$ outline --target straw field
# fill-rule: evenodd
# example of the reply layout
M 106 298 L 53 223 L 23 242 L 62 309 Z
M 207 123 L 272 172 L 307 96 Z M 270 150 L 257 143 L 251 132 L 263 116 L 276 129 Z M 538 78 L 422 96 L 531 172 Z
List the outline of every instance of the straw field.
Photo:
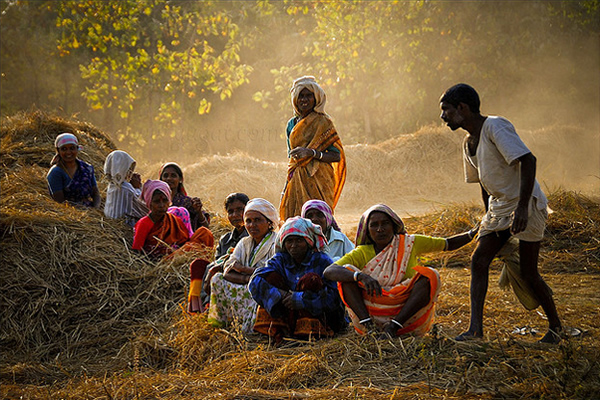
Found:
M 1 137 L 0 218 L 1 236 L 0 305 L 2 309 L 0 328 L 0 397 L 8 399 L 349 399 L 386 399 L 597 398 L 600 388 L 600 238 L 600 205 L 597 198 L 566 190 L 554 190 L 550 195 L 551 214 L 540 260 L 540 270 L 554 291 L 558 310 L 565 326 L 582 332 L 554 346 L 536 344 L 547 327 L 542 312 L 524 310 L 510 291 L 499 290 L 497 282 L 502 264 L 497 259 L 492 266 L 485 313 L 486 334 L 482 341 L 459 343 L 451 339 L 468 327 L 469 257 L 473 244 L 454 252 L 433 255 L 421 261 L 439 269 L 443 283 L 434 330 L 424 338 L 398 338 L 391 340 L 357 336 L 352 330 L 331 340 L 308 342 L 291 340 L 278 347 L 259 336 L 243 337 L 235 328 L 228 332 L 210 327 L 203 316 L 189 316 L 183 311 L 188 285 L 188 263 L 193 255 L 155 264 L 130 252 L 132 232 L 122 221 L 107 220 L 99 210 L 84 210 L 54 203 L 47 194 L 45 179 L 56 133 L 75 132 L 85 148 L 80 157 L 93 164 L 100 179 L 104 158 L 115 146 L 105 134 L 85 124 L 33 112 L 2 120 Z M 348 146 L 349 176 L 341 207 L 351 222 L 382 193 L 381 184 L 388 187 L 385 203 L 409 193 L 413 198 L 438 198 L 436 211 L 405 219 L 408 231 L 443 236 L 469 229 L 483 212 L 478 202 L 461 199 L 462 203 L 451 203 L 456 175 L 462 173 L 453 148 L 460 145 L 460 136 L 425 131 L 372 146 Z M 285 163 L 262 162 L 258 156 L 237 153 L 204 157 L 185 168 L 188 193 L 203 193 L 214 215 L 210 226 L 217 237 L 227 229 L 220 202 L 227 193 L 239 190 L 277 202 Z M 431 170 L 420 168 L 421 188 L 391 187 L 381 172 L 395 164 L 404 173 L 412 173 L 425 152 L 431 161 Z M 140 166 L 146 178 L 159 168 L 153 164 Z M 342 226 L 351 238 L 355 231 L 350 223 Z M 101 193 L 106 185 L 99 179 Z

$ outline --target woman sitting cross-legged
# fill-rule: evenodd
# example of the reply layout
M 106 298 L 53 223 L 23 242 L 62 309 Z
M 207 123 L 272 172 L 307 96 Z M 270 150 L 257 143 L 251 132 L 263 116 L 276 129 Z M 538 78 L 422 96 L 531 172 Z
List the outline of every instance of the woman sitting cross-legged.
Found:
M 354 245 L 340 229 L 337 224 L 333 216 L 333 212 L 327 203 L 321 200 L 309 200 L 302 206 L 301 216 L 310 220 L 316 225 L 320 226 L 324 235 L 327 238 L 328 250 L 327 254 L 335 261 L 354 249 Z
M 327 242 L 320 229 L 309 220 L 299 217 L 294 217 L 287 220 L 277 235 L 276 248 L 277 253 L 261 268 L 256 271 L 250 280 L 249 289 L 254 299 L 260 305 L 254 330 L 272 336 L 278 343 L 284 336 L 305 337 L 331 337 L 334 333 L 342 330 L 346 326 L 344 307 L 337 292 L 336 283 L 323 278 L 323 272 L 332 262 L 331 258 L 325 253 Z
M 171 253 L 180 248 L 184 251 L 199 246 L 214 247 L 214 238 L 210 230 L 204 227 L 200 227 L 190 236 L 189 229 L 179 217 L 171 213 L 169 207 L 171 203 L 171 191 L 167 183 L 156 180 L 147 180 L 143 187 L 142 196 L 150 211 L 148 215 L 140 219 L 135 226 L 134 239 L 132 249 L 142 251 L 154 258 L 160 258 Z
M 361 334 L 377 329 L 392 337 L 405 334 L 424 335 L 430 328 L 433 322 L 435 304 L 441 285 L 439 275 L 435 269 L 418 265 L 418 256 L 424 253 L 457 249 L 469 243 L 477 232 L 477 228 L 448 238 L 439 238 L 421 235 L 410 235 L 406 233 L 402 220 L 388 207 L 381 203 L 368 209 L 361 217 L 357 231 L 356 248 L 327 268 L 324 273 L 326 279 L 337 281 L 340 294 L 347 307 L 356 331 Z
M 278 226 L 279 222 L 278 213 L 274 206 L 265 199 L 255 198 L 248 202 L 244 210 L 244 224 L 249 236 L 242 238 L 235 247 L 232 253 L 223 266 L 224 272 L 215 274 L 210 281 L 210 302 L 208 314 L 208 322 L 215 327 L 227 327 L 236 321 L 243 333 L 251 333 L 255 322 L 257 305 L 250 295 L 247 285 L 254 271 L 265 264 L 268 259 L 273 255 L 276 235 L 274 231 Z

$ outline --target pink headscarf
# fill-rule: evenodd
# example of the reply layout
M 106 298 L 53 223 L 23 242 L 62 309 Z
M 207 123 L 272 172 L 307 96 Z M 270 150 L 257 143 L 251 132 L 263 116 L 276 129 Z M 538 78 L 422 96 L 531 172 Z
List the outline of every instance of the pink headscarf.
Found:
M 81 151 L 81 146 L 79 146 L 77 137 L 74 135 L 70 133 L 63 133 L 59 135 L 58 135 L 55 140 L 55 148 L 59 149 L 61 147 L 68 144 L 74 144 L 79 147 L 77 148 Z
M 286 220 L 277 235 L 276 242 L 276 251 L 280 252 L 284 251 L 284 242 L 287 237 L 292 236 L 298 236 L 302 237 L 306 240 L 310 247 L 318 251 L 323 251 L 327 245 L 327 241 L 319 225 L 315 225 L 308 219 L 300 217 L 291 217 Z
M 53 165 L 57 164 L 60 160 L 59 149 L 64 146 L 68 144 L 73 144 L 77 146 L 78 151 L 82 150 L 82 146 L 78 145 L 78 140 L 76 136 L 70 133 L 63 133 L 56 136 L 55 143 L 56 153 L 53 157 L 50 164 Z
M 159 180 L 147 180 L 143 186 L 142 193 L 142 197 L 146 204 L 149 209 L 151 204 L 152 198 L 154 191 L 158 190 L 165 194 L 168 199 L 169 203 L 171 203 L 171 189 L 167 183 Z

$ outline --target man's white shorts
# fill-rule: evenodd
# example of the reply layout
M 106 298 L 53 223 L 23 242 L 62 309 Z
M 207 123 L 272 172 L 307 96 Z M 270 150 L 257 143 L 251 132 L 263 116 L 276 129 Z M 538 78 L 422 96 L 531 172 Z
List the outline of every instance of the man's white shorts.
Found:
M 532 242 L 537 242 L 542 240 L 548 216 L 548 212 L 546 208 L 540 209 L 537 206 L 537 199 L 532 196 L 529 203 L 528 212 L 528 222 L 525 231 L 519 233 L 513 236 L 520 240 Z M 481 237 L 491 233 L 503 231 L 510 228 L 514 217 L 514 211 L 508 216 L 498 217 L 500 216 L 493 216 L 489 209 L 482 219 L 479 231 L 479 236 Z

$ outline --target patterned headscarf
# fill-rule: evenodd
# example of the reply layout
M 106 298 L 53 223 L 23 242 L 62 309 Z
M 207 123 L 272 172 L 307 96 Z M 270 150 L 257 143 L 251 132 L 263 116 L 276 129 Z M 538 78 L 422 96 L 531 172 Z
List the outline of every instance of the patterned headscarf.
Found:
M 288 218 L 279 231 L 276 240 L 276 251 L 281 252 L 285 251 L 284 244 L 285 239 L 289 236 L 301 236 L 306 240 L 310 247 L 314 248 L 317 251 L 322 251 L 327 245 L 327 241 L 321 230 L 321 226 L 313 224 L 309 219 L 298 217 L 291 217 L 293 218 Z
M 62 147 L 68 144 L 73 144 L 77 146 L 78 151 L 82 150 L 82 146 L 78 144 L 78 140 L 76 136 L 70 133 L 62 133 L 57 136 L 55 140 L 55 145 L 56 153 L 53 157 L 51 161 L 51 165 L 57 164 L 60 159 L 59 150 Z
M 81 151 L 81 148 L 78 143 L 78 140 L 76 136 L 70 133 L 63 133 L 59 135 L 58 135 L 55 140 L 55 148 L 58 149 L 63 146 L 69 144 L 74 144 L 79 147 L 77 148 Z
M 254 198 L 249 201 L 246 205 L 244 211 L 244 216 L 249 211 L 255 211 L 260 213 L 272 223 L 274 228 L 277 228 L 279 225 L 279 213 L 272 204 L 268 201 L 262 198 Z
M 308 211 L 312 209 L 316 209 L 324 214 L 326 220 L 327 228 L 331 227 L 336 230 L 341 231 L 339 227 L 333 216 L 333 212 L 330 207 L 325 201 L 312 199 L 314 200 L 309 200 L 303 204 L 301 212 L 301 217 L 305 218 Z
M 368 234 L 368 223 L 370 216 L 373 212 L 381 212 L 389 216 L 396 228 L 394 232 L 401 234 L 406 233 L 403 221 L 401 219 L 391 208 L 383 204 L 378 204 L 371 207 L 362 214 L 358 226 L 356 240 L 356 245 L 364 245 L 373 243 Z
M 326 114 L 324 110 L 326 99 L 326 95 L 324 91 L 317 83 L 313 76 L 304 76 L 295 80 L 290 90 L 291 94 L 291 102 L 296 116 L 300 117 L 301 115 L 297 107 L 297 100 L 302 89 L 306 88 L 314 94 L 315 100 L 315 104 L 314 111 L 321 114 Z
M 176 163 L 174 162 L 168 162 L 163 165 L 160 169 L 158 179 L 162 179 L 162 175 L 164 171 L 167 167 L 172 167 L 180 177 L 180 182 L 178 187 L 177 190 L 178 193 L 182 193 L 184 196 L 188 196 L 183 183 L 184 179 L 182 170 L 180 166 Z
M 168 199 L 169 203 L 171 203 L 171 190 L 169 186 L 166 182 L 158 180 L 147 180 L 143 186 L 142 193 L 142 197 L 146 204 L 149 209 L 151 204 L 152 198 L 153 193 L 158 190 L 165 194 Z
M 108 155 L 105 161 L 104 167 L 104 171 L 110 183 L 120 187 L 122 183 L 129 179 L 129 176 L 132 171 L 131 167 L 135 164 L 135 160 L 126 152 L 119 150 L 115 150 Z

